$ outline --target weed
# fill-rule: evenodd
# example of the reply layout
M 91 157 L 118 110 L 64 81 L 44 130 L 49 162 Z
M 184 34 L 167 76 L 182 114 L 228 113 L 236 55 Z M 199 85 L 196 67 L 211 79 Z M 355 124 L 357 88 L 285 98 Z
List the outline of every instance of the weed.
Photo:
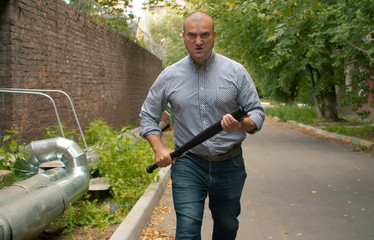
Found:
M 0 169 L 3 170 L 13 171 L 13 183 L 24 179 L 28 177 L 28 176 L 24 174 L 20 171 L 14 167 L 15 162 L 17 159 L 21 159 L 25 157 L 23 153 L 25 142 L 26 141 L 20 137 L 20 131 L 14 125 L 11 130 L 4 130 L 8 134 L 4 136 L 0 146 Z

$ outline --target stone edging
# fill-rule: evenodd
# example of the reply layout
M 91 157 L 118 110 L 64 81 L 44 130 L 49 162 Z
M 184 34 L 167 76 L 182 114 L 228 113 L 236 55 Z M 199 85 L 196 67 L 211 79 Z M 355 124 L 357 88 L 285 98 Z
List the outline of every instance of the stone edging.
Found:
M 124 220 L 116 230 L 111 237 L 110 240 L 138 240 L 152 215 L 154 208 L 160 200 L 168 182 L 170 178 L 170 166 L 163 168 L 161 168 L 158 174 L 155 178 L 155 181 L 150 184 L 142 196 L 135 205 L 129 213 Z
M 370 141 L 361 139 L 360 138 L 352 137 L 335 133 L 326 131 L 321 129 L 300 123 L 293 120 L 288 120 L 287 123 L 306 129 L 306 130 L 311 131 L 319 135 L 320 135 L 332 138 L 343 141 L 348 142 L 355 144 L 374 148 L 374 143 Z

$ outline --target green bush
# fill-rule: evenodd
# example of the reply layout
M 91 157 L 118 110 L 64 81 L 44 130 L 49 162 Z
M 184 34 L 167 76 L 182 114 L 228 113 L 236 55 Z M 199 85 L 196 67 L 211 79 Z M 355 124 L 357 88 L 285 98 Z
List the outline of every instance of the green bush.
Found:
M 59 125 L 55 126 L 50 126 L 46 128 L 46 131 L 45 138 L 49 138 L 62 137 L 61 130 Z M 74 129 L 70 131 L 67 131 L 67 127 L 63 124 L 61 124 L 61 126 L 64 132 L 65 138 L 75 141 L 76 141 L 78 144 L 81 139 L 81 137 L 79 133 L 78 135 L 75 129 Z
M 67 233 L 71 232 L 77 228 L 77 226 L 84 227 L 97 227 L 100 229 L 104 229 L 114 222 L 116 222 L 120 219 L 118 215 L 112 214 L 102 205 L 99 205 L 98 199 L 91 201 L 85 199 L 69 205 L 69 207 L 65 210 L 63 223 L 65 228 L 63 233 Z M 86 198 L 90 197 L 86 194 Z M 58 220 L 60 225 L 62 223 Z M 56 224 L 56 221 L 53 223 Z
M 154 174 L 148 174 L 145 170 L 146 166 L 152 164 L 154 160 L 154 154 L 150 146 L 146 140 L 134 141 L 135 136 L 130 132 L 128 128 L 123 128 L 120 137 L 116 134 L 104 128 L 104 133 L 100 133 L 101 137 L 97 144 L 96 151 L 99 155 L 98 161 L 94 164 L 92 164 L 93 172 L 101 176 L 109 179 L 109 183 L 112 187 L 112 192 L 115 199 L 119 204 L 124 206 L 133 201 L 138 199 L 142 194 L 146 187 L 150 184 L 154 177 Z
M 86 129 L 85 134 L 85 138 L 87 145 L 92 146 L 96 144 L 102 139 L 106 138 L 107 136 L 113 134 L 118 136 L 119 132 L 117 132 L 112 129 L 102 120 L 96 120 L 90 122 L 88 127 Z
M 119 131 L 111 129 L 106 123 L 101 120 L 91 121 L 87 128 L 85 136 L 86 140 L 89 145 L 95 145 L 96 152 L 99 156 L 97 162 L 91 164 L 92 170 L 91 175 L 97 177 L 106 178 L 111 186 L 111 194 L 113 198 L 110 203 L 118 207 L 111 210 L 106 207 L 105 204 L 99 204 L 97 199 L 91 202 L 87 193 L 84 199 L 70 205 L 66 211 L 62 220 L 66 228 L 64 232 L 68 233 L 79 227 L 86 227 L 88 226 L 97 227 L 102 230 L 111 224 L 122 221 L 141 196 L 152 181 L 157 173 L 149 174 L 145 171 L 146 167 L 154 162 L 154 154 L 149 144 L 146 140 L 135 141 L 136 136 L 133 135 L 128 127 L 124 127 Z
M 20 135 L 20 133 L 14 125 L 11 130 L 4 130 L 8 134 L 4 136 L 0 145 L 0 169 L 10 171 L 14 174 L 9 184 L 20 181 L 29 177 L 29 176 L 23 173 L 14 167 L 14 164 L 17 159 L 21 159 L 26 156 L 22 152 L 23 148 L 24 150 L 25 141 Z

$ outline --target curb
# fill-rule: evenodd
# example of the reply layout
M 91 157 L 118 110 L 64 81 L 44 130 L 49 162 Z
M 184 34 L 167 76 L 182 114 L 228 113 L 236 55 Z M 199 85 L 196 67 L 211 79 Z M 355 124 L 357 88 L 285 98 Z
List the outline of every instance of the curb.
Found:
M 289 120 L 286 122 L 296 126 L 301 127 L 309 131 L 311 131 L 317 134 L 339 140 L 345 141 L 350 143 L 374 148 L 374 143 L 370 141 L 361 139 L 360 138 L 352 137 L 335 133 L 322 130 L 323 129 L 320 129 L 297 122 L 293 120 Z
M 139 240 L 140 237 L 149 220 L 152 215 L 154 208 L 160 200 L 167 184 L 170 178 L 170 166 L 161 169 L 155 178 L 155 181 L 150 184 L 142 196 L 137 202 L 125 219 L 116 230 L 110 238 L 110 240 Z

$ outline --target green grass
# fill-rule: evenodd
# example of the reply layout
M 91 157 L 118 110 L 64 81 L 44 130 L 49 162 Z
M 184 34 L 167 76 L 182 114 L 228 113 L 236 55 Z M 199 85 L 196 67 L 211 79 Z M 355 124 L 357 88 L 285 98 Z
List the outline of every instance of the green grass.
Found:
M 313 126 L 317 126 L 322 129 L 329 132 L 333 132 L 347 136 L 351 136 L 370 141 L 374 141 L 374 126 L 372 121 L 363 121 L 343 116 L 339 116 L 340 120 L 341 121 L 335 122 L 320 120 L 315 109 L 310 107 L 284 106 L 279 106 L 275 107 L 271 107 L 265 108 L 266 115 L 274 117 L 278 117 L 280 121 L 285 122 L 289 120 L 293 120 L 297 122 Z
M 276 107 L 273 107 L 265 108 L 265 114 L 274 117 L 278 117 L 280 121 L 285 122 L 289 120 L 292 120 L 306 124 L 312 123 L 318 120 L 318 116 L 316 110 L 313 108 L 308 107 L 286 106 L 280 106 Z
M 365 140 L 374 141 L 374 126 L 367 124 L 356 126 L 348 126 L 339 124 L 337 125 L 324 127 L 323 130 L 330 132 L 333 132 L 338 133 L 344 135 L 351 136 L 363 139 Z

